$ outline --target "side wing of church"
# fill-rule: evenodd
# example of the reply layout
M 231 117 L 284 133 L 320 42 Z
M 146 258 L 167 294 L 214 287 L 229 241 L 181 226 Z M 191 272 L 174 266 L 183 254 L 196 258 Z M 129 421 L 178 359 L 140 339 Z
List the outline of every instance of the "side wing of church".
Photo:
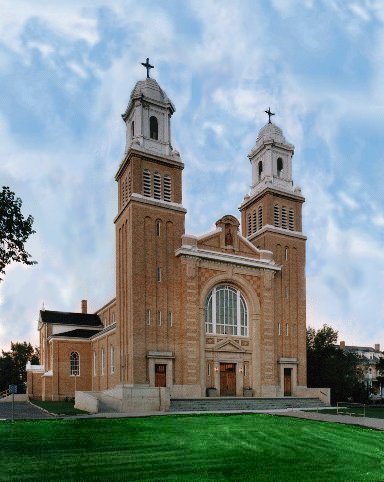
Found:
M 292 161 L 294 147 L 287 142 L 280 128 L 269 121 L 260 131 L 249 157 L 252 168 L 252 187 L 240 206 L 241 224 L 233 215 L 225 215 L 216 222 L 216 229 L 202 236 L 187 235 L 184 228 L 186 211 L 182 202 L 182 174 L 184 166 L 180 154 L 171 146 L 171 118 L 176 108 L 155 80 L 148 78 L 137 83 L 131 94 L 129 105 L 122 116 L 126 126 L 126 150 L 115 177 L 118 188 L 118 205 L 115 219 L 116 243 L 116 297 L 94 314 L 87 313 L 86 300 L 82 302 L 81 314 L 42 310 L 39 319 L 41 365 L 28 367 L 28 393 L 31 398 L 58 400 L 76 395 L 76 405 L 94 412 L 108 406 L 120 411 L 168 409 L 170 399 L 199 398 L 208 395 L 241 397 L 245 395 L 256 397 L 318 396 L 317 389 L 307 389 L 306 382 L 305 237 L 302 232 L 301 212 L 304 198 L 292 181 Z

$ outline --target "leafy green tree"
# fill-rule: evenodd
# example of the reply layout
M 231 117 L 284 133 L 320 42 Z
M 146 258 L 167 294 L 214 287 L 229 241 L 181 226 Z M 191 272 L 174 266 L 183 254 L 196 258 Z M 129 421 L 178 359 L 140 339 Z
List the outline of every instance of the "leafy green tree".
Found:
M 0 276 L 4 275 L 6 266 L 13 261 L 22 263 L 28 265 L 36 264 L 36 261 L 31 261 L 31 255 L 25 250 L 24 246 L 29 236 L 35 232 L 32 228 L 33 222 L 33 218 L 30 214 L 25 220 L 21 212 L 22 201 L 7 187 L 4 186 L 0 192 Z M 3 279 L 0 277 L 0 281 Z
M 18 386 L 18 393 L 24 393 L 27 378 L 26 367 L 27 362 L 29 361 L 33 364 L 39 364 L 39 353 L 37 348 L 33 348 L 31 344 L 26 342 L 17 342 L 15 343 L 11 342 L 11 350 L 6 352 L 3 349 L 0 358 L 0 392 L 8 389 L 9 385 L 13 384 Z
M 362 359 L 355 354 L 341 349 L 337 346 L 338 332 L 326 324 L 317 331 L 309 327 L 307 330 L 307 383 L 309 387 L 331 387 L 331 402 L 344 401 L 351 399 L 356 402 L 367 402 L 369 393 L 363 381 L 363 376 L 361 366 Z

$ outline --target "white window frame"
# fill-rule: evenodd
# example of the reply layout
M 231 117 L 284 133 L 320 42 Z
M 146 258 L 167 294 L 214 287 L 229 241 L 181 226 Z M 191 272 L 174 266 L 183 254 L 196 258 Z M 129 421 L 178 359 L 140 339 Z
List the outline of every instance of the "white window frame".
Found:
M 80 355 L 78 351 L 72 351 L 70 355 L 70 376 L 80 376 Z M 77 363 L 74 363 L 73 358 L 73 356 L 76 356 L 77 354 Z
M 245 337 L 249 336 L 248 308 L 245 300 L 240 291 L 236 288 L 229 285 L 221 284 L 214 287 L 207 296 L 205 303 L 205 333 L 208 334 L 224 335 Z M 233 333 L 218 333 L 217 328 L 217 306 L 216 295 L 217 291 L 224 291 L 224 304 L 226 301 L 229 309 L 229 299 L 225 300 L 225 290 L 236 293 L 236 323 L 226 325 L 225 321 L 227 318 L 225 303 L 221 308 L 224 314 L 224 325 L 220 324 L 220 327 L 225 326 L 233 331 Z M 208 315 L 208 309 L 211 309 L 211 317 L 212 323 L 209 323 L 207 319 Z M 241 309 L 243 306 L 245 323 L 242 325 Z M 212 331 L 210 331 L 210 325 L 212 325 Z M 211 308 L 208 308 L 209 304 Z
M 105 372 L 105 353 L 104 348 L 101 348 L 101 376 L 103 376 Z
M 151 311 L 152 310 L 148 309 L 146 311 L 146 325 L 150 326 L 151 324 Z
M 173 326 L 173 315 L 172 311 L 169 311 L 168 314 L 168 326 L 171 327 Z
M 161 326 L 162 322 L 162 319 L 161 312 L 159 309 L 157 312 L 157 325 L 160 326 Z
M 115 350 L 113 345 L 111 345 L 110 348 L 110 360 L 111 374 L 114 374 L 115 372 Z

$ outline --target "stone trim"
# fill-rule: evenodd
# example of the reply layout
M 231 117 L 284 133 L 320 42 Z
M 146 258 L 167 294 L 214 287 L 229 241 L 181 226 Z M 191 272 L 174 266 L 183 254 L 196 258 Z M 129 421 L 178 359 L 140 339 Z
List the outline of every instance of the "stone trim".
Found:
M 272 225 L 266 224 L 268 225 L 263 226 L 263 228 L 249 236 L 247 239 L 250 241 L 254 239 L 260 235 L 266 232 L 271 232 L 275 233 L 279 235 L 285 235 L 291 237 L 299 238 L 307 241 L 307 237 L 300 232 L 296 231 L 292 231 L 280 228 L 278 228 Z
M 252 189 L 250 195 L 246 196 L 241 204 L 240 203 L 239 209 L 241 210 L 243 209 L 256 200 L 264 195 L 266 191 L 270 191 L 274 194 L 291 199 L 304 203 L 306 198 L 300 194 L 286 190 L 281 189 L 273 187 L 273 185 L 266 185 L 262 190 L 255 192 Z
M 184 246 L 178 249 L 177 248 L 175 255 L 178 256 L 188 256 L 215 261 L 243 266 L 260 269 L 260 268 L 265 269 L 276 271 L 281 271 L 281 267 L 277 265 L 270 261 L 266 262 L 262 260 L 255 260 L 252 258 L 225 253 L 213 252 L 204 250 L 197 248 L 192 248 L 189 246 Z
M 125 165 L 129 160 L 135 154 L 148 161 L 168 165 L 170 165 L 184 169 L 184 165 L 183 162 L 175 160 L 174 156 L 160 155 L 155 152 L 149 151 L 145 149 L 138 147 L 132 147 L 132 145 L 126 153 L 125 153 L 115 176 L 115 181 L 118 181 L 120 175 Z
M 124 211 L 130 204 L 133 201 L 139 202 L 145 204 L 162 208 L 167 209 L 171 209 L 175 211 L 178 211 L 182 213 L 187 213 L 187 211 L 181 204 L 159 200 L 152 198 L 147 197 L 137 193 L 132 193 L 127 203 L 114 219 L 115 224 Z

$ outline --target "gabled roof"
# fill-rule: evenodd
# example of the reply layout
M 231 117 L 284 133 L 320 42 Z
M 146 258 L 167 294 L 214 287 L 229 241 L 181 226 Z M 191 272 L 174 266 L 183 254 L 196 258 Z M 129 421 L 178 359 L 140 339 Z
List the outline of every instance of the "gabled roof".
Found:
M 67 338 L 83 338 L 88 339 L 98 333 L 98 331 L 89 329 L 90 330 L 84 329 L 75 329 L 70 331 L 69 331 L 52 335 L 51 337 L 54 338 L 62 338 L 60 337 Z
M 104 327 L 98 315 L 94 314 L 79 313 L 65 312 L 45 310 L 40 310 L 40 319 L 42 323 L 69 325 L 87 326 L 94 327 Z

